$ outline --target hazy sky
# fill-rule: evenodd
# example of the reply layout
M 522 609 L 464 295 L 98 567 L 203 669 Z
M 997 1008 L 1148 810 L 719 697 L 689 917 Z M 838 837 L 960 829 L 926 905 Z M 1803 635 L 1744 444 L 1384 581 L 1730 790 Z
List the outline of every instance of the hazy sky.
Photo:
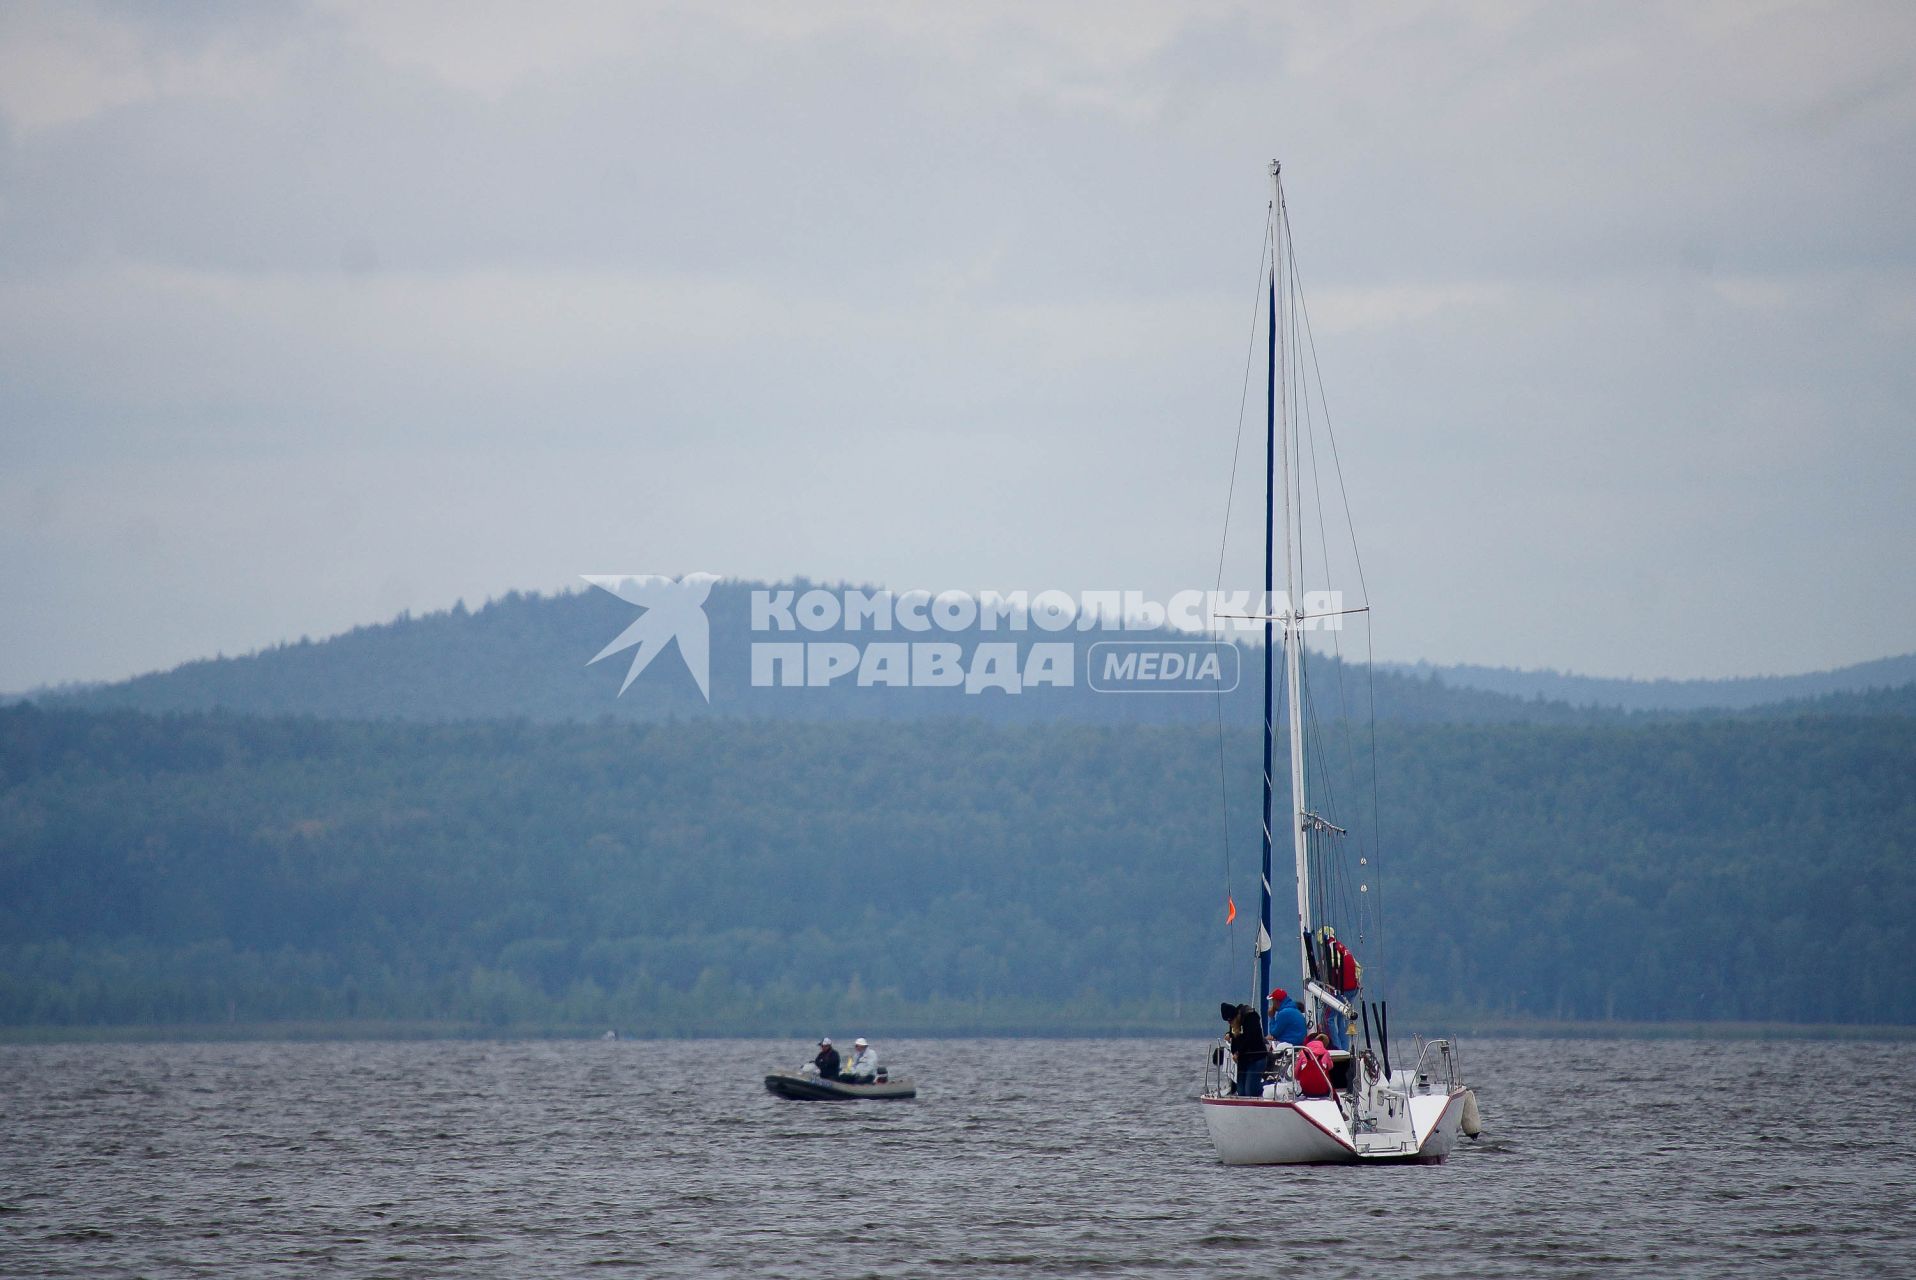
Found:
M 1280 157 L 1377 618 L 1378 655 L 1671 676 L 1801 671 L 1916 649 L 1916 5 L 1730 4 L 405 4 L 4 6 L 0 19 L 0 689 L 115 676 L 601 572 L 843 577 L 904 587 L 1120 587 L 1157 592 L 1211 583 L 1236 425 L 1270 156 Z

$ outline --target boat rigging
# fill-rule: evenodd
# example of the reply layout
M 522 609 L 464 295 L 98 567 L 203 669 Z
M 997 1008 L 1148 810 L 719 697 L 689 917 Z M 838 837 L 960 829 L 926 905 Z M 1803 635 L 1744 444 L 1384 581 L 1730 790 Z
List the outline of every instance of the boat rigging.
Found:
M 1301 308 L 1280 164 L 1272 161 L 1267 278 L 1260 283 L 1266 306 L 1266 424 L 1264 558 L 1265 611 L 1251 616 L 1264 623 L 1260 912 L 1254 949 L 1252 1001 L 1220 1008 L 1232 1028 L 1225 1044 L 1213 1049 L 1201 1104 L 1217 1155 L 1226 1164 L 1350 1163 L 1380 1161 L 1441 1162 L 1461 1132 L 1477 1132 L 1475 1098 L 1464 1085 L 1456 1048 L 1447 1040 L 1420 1041 L 1413 1066 L 1393 1069 L 1386 1003 L 1365 1000 L 1359 962 L 1335 933 L 1325 883 L 1314 883 L 1313 868 L 1330 866 L 1348 830 L 1311 806 L 1307 751 L 1305 657 L 1307 632 L 1317 620 L 1365 613 L 1369 606 L 1307 612 L 1297 606 L 1303 541 L 1301 425 L 1293 418 L 1303 380 L 1294 318 Z M 1282 643 L 1289 774 L 1288 828 L 1296 906 L 1286 922 L 1296 946 L 1299 1001 L 1272 983 L 1277 931 L 1273 873 L 1276 824 L 1276 662 Z M 1279 491 L 1282 495 L 1284 594 L 1275 596 Z M 1275 1017 L 1268 1028 L 1260 1012 L 1268 1001 Z

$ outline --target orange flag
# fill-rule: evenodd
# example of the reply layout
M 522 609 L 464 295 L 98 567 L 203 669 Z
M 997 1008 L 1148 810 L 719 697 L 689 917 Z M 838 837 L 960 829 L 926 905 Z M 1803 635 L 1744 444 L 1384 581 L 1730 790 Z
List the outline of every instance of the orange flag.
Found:
M 1237 911 L 1234 900 L 1231 896 L 1227 894 L 1227 916 L 1226 923 L 1228 925 L 1234 922 Z

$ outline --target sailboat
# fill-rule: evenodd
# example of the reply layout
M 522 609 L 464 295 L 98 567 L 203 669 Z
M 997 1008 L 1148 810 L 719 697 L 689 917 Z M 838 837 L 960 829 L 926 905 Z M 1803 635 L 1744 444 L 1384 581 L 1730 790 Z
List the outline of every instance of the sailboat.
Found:
M 1295 352 L 1296 276 L 1279 163 L 1272 161 L 1268 288 L 1267 377 L 1263 613 L 1264 636 L 1262 883 L 1250 1009 L 1262 1013 L 1274 994 L 1272 970 L 1277 938 L 1297 961 L 1296 977 L 1283 985 L 1298 994 L 1305 1027 L 1324 1029 L 1324 1051 L 1272 1042 L 1260 1074 L 1239 1082 L 1236 1059 L 1224 1045 L 1212 1050 L 1200 1103 L 1217 1156 L 1225 1165 L 1440 1162 L 1452 1151 L 1460 1132 L 1476 1133 L 1475 1098 L 1463 1082 L 1457 1048 L 1446 1039 L 1415 1042 L 1413 1063 L 1392 1065 L 1387 1005 L 1366 1000 L 1358 963 L 1336 934 L 1326 894 L 1313 892 L 1312 869 L 1335 857 L 1348 832 L 1312 807 L 1307 768 L 1303 669 L 1306 631 L 1328 615 L 1298 608 L 1298 566 L 1304 526 L 1296 447 L 1292 379 L 1303 377 Z M 1273 914 L 1273 832 L 1285 829 L 1274 807 L 1276 657 L 1281 638 L 1288 719 L 1289 791 L 1288 824 L 1294 858 L 1295 911 L 1280 929 Z M 1282 481 L 1284 594 L 1275 597 L 1275 534 Z

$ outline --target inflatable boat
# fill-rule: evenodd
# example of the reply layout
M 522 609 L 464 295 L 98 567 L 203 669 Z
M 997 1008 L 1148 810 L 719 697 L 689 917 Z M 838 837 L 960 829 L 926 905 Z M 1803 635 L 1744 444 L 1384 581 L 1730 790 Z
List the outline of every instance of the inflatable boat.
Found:
M 903 1078 L 882 1079 L 868 1084 L 826 1079 L 812 1072 L 777 1071 L 765 1076 L 765 1087 L 775 1095 L 792 1100 L 856 1100 L 860 1099 L 901 1100 L 916 1098 L 916 1089 L 911 1080 Z

